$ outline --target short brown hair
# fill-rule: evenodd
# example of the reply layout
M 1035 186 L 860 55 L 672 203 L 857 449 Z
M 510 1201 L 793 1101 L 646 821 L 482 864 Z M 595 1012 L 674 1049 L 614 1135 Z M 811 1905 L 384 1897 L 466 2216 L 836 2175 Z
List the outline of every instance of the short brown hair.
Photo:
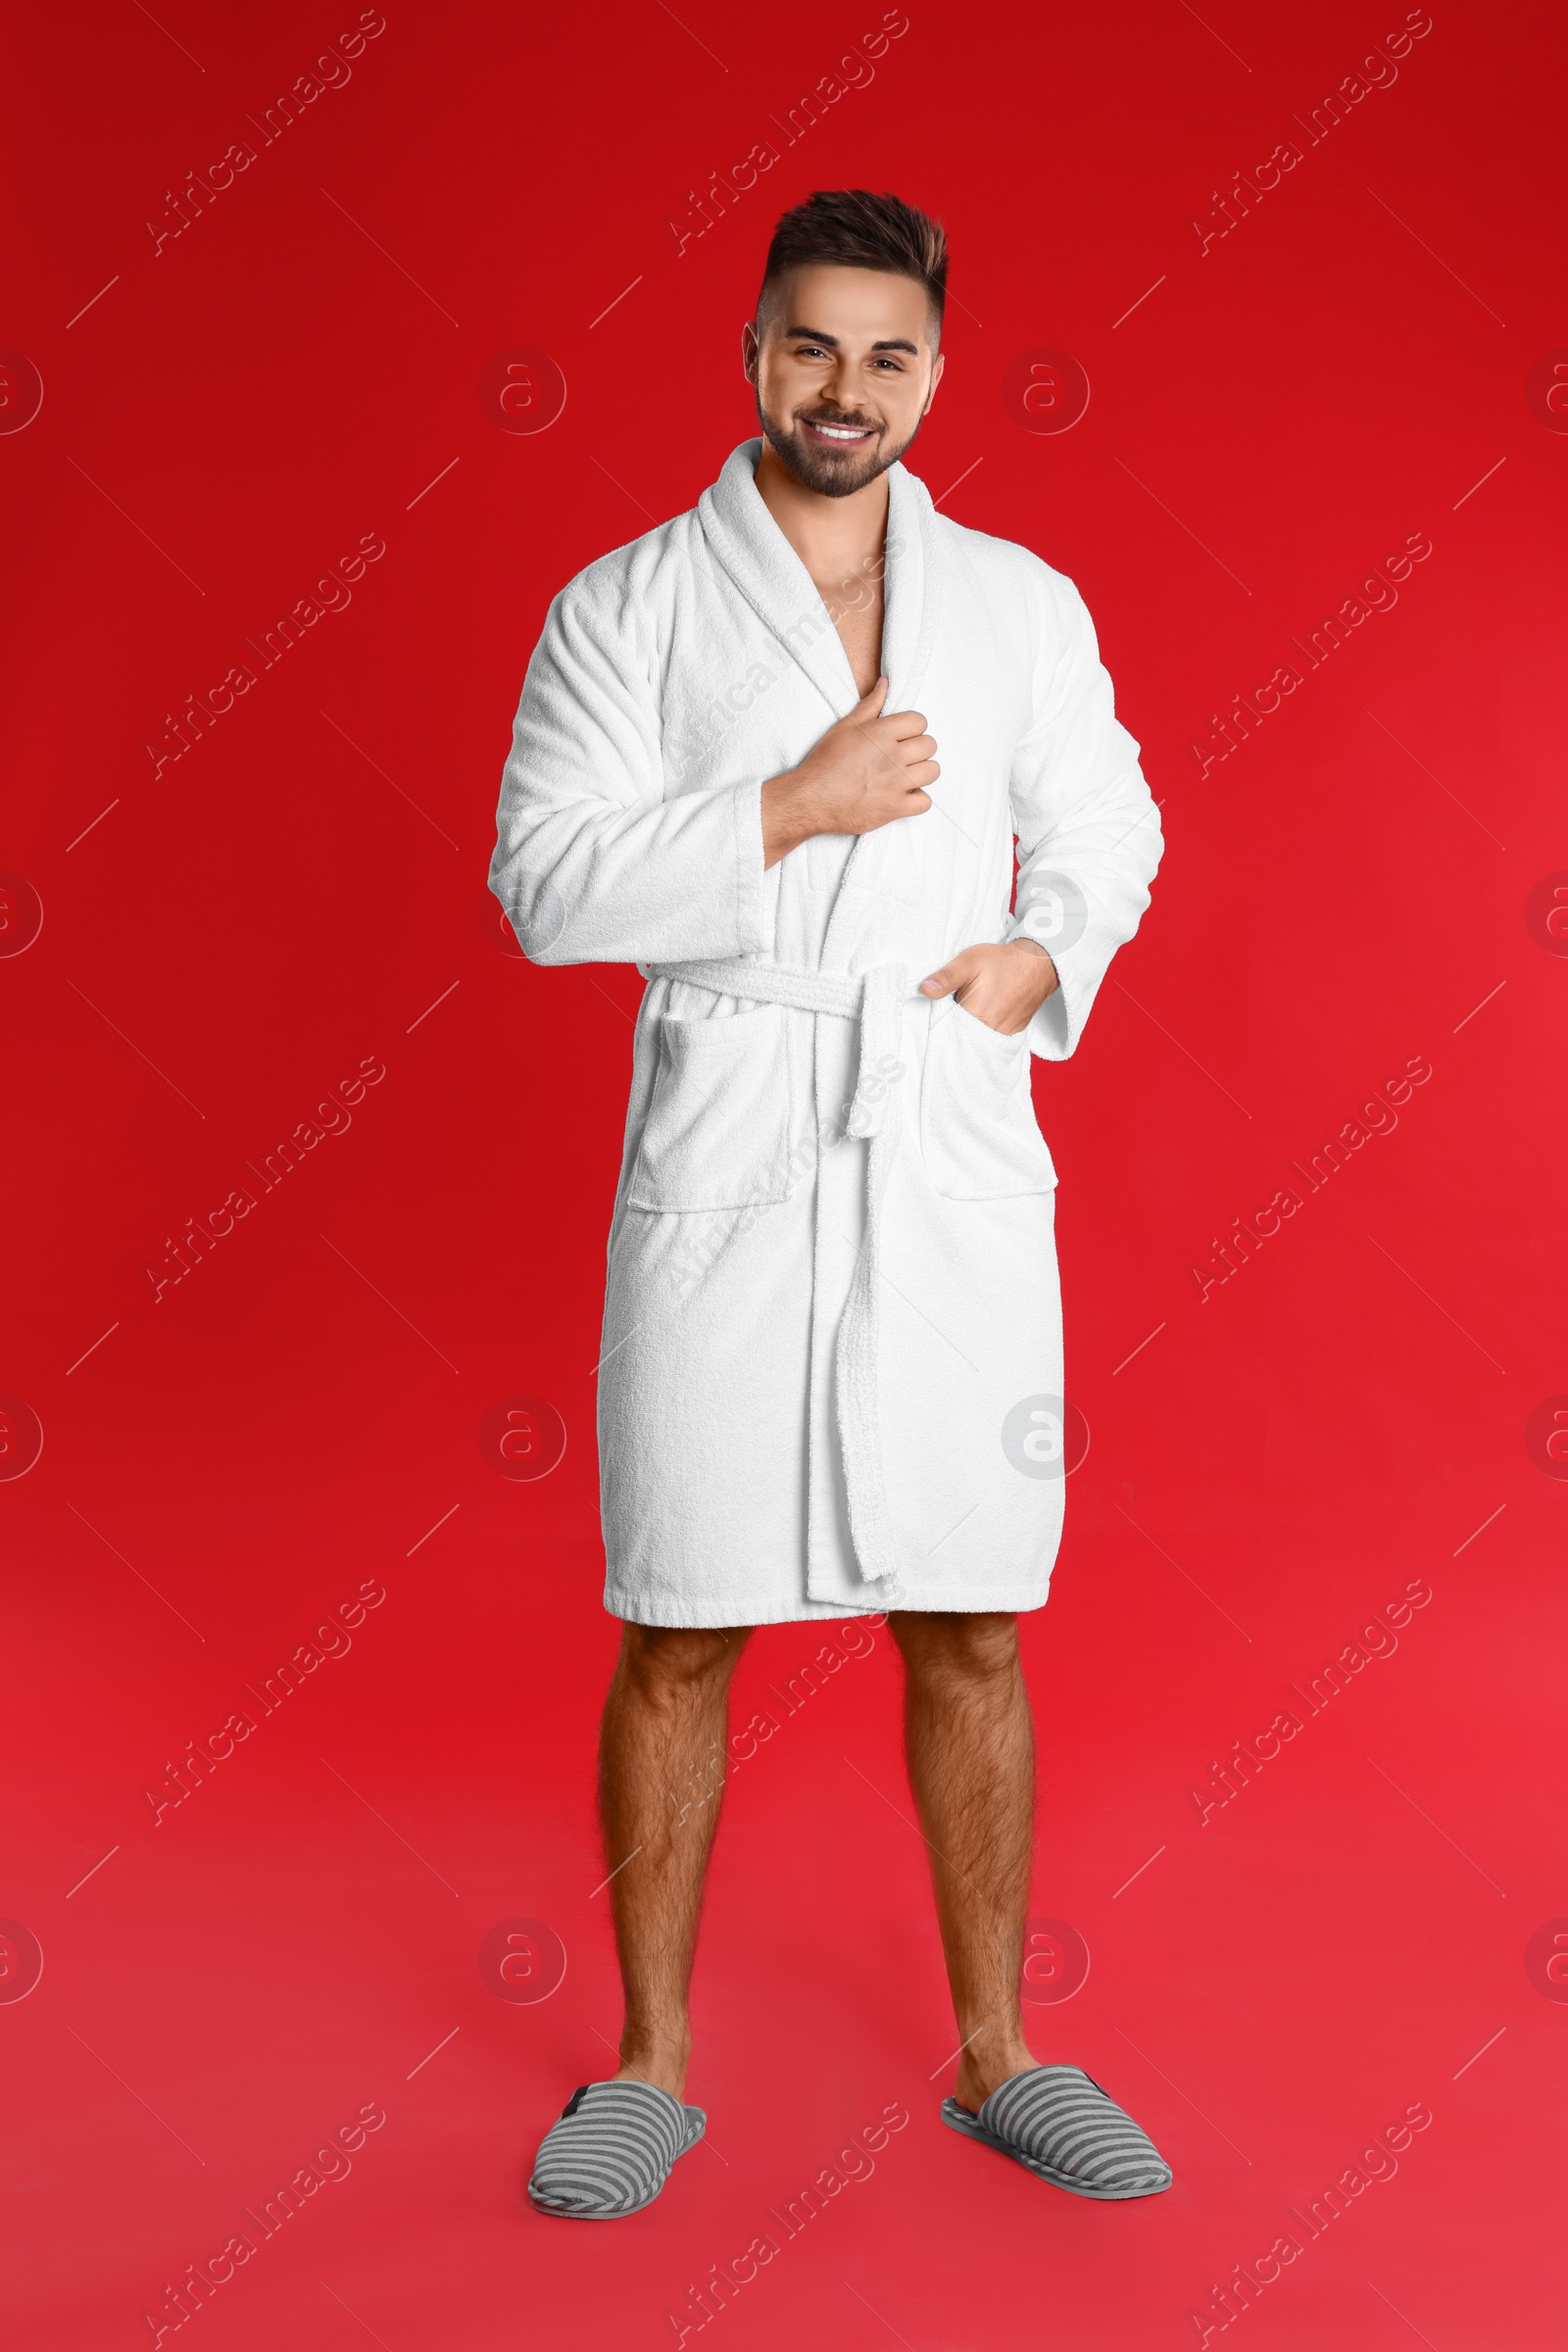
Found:
M 926 287 L 935 328 L 934 341 L 941 337 L 948 269 L 948 242 L 943 224 L 889 193 L 878 195 L 863 189 L 817 191 L 780 217 L 770 243 L 758 303 L 758 320 L 761 321 L 771 286 L 789 270 L 814 263 L 872 270 L 914 278 Z

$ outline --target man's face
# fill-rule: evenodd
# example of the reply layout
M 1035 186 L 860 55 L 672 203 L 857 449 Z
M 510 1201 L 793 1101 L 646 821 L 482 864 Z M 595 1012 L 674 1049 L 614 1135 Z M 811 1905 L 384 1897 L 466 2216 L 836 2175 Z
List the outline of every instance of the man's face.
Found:
M 933 323 L 926 290 L 916 279 L 858 268 L 812 264 L 789 273 L 770 293 L 770 308 L 760 347 L 754 329 L 747 329 L 746 360 L 763 432 L 780 459 L 806 487 L 832 498 L 852 495 L 893 465 L 913 442 L 944 368 L 932 341 Z

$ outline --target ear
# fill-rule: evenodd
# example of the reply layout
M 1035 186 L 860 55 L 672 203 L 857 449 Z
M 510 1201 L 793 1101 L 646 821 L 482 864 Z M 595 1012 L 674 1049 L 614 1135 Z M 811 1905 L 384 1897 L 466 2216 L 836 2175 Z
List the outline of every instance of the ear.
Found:
M 743 372 L 747 381 L 755 386 L 760 353 L 760 344 L 755 321 L 747 321 L 743 328 L 742 341 Z
M 945 368 L 945 353 L 939 353 L 933 368 L 931 382 L 922 413 L 922 417 L 930 413 Z

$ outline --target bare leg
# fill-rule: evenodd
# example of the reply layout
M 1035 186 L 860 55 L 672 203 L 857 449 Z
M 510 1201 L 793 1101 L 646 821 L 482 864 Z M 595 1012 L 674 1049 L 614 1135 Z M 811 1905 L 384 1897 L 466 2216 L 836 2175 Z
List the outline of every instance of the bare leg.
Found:
M 954 2094 L 972 2111 L 1001 2083 L 1036 2063 L 1025 2041 L 1020 2007 L 1022 1942 L 1030 1874 L 1034 1796 L 1033 1730 L 1013 1616 L 998 1613 L 895 1612 L 888 1621 L 906 1665 L 906 1742 L 909 1777 L 929 1847 L 939 1923 L 960 2038 L 965 2042 Z
M 620 2075 L 645 2080 L 682 2098 L 690 2045 L 687 1999 L 704 1880 L 723 1788 L 729 1680 L 750 1629 L 720 1631 L 651 1628 L 628 1623 L 603 1717 L 600 1756 L 600 1810 L 625 2000 Z

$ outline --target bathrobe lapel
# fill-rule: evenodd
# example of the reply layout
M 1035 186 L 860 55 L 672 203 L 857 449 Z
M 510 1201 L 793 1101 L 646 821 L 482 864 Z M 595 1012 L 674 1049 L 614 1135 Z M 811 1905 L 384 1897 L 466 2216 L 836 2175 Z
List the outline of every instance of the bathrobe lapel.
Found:
M 756 438 L 733 451 L 715 483 L 701 496 L 697 512 L 705 539 L 713 557 L 776 642 L 780 659 L 792 659 L 819 690 L 832 722 L 848 714 L 859 698 L 842 640 L 803 562 L 773 519 L 756 486 L 755 475 L 761 445 Z M 923 483 L 898 463 L 891 466 L 881 667 L 889 679 L 887 711 L 913 708 L 930 659 L 939 619 L 943 569 L 934 507 Z M 913 820 L 905 820 L 858 838 L 849 858 L 823 952 L 823 968 L 839 968 L 854 955 L 864 925 L 854 900 L 865 892 L 905 900 L 917 895 L 908 829 Z
M 853 709 L 858 697 L 842 642 L 806 566 L 772 517 L 755 485 L 755 471 L 761 442 L 757 439 L 739 446 L 726 462 L 716 482 L 704 492 L 696 509 L 705 538 L 714 558 L 778 645 L 781 657 L 792 658 L 821 693 L 832 723 Z

